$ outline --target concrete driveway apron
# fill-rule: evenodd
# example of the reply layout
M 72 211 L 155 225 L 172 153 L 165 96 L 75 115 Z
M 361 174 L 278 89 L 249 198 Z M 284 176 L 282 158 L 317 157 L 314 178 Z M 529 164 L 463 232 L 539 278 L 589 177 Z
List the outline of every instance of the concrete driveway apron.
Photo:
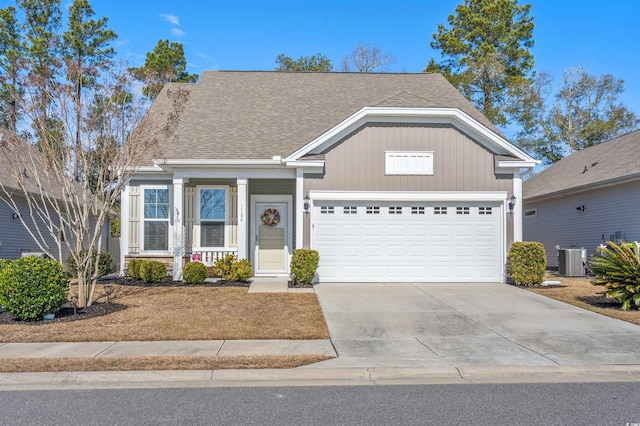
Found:
M 323 284 L 314 286 L 331 332 L 331 339 L 340 358 L 316 364 L 317 367 L 393 367 L 489 365 L 509 366 L 640 364 L 640 326 L 603 316 L 505 284 L 489 283 L 341 284 Z

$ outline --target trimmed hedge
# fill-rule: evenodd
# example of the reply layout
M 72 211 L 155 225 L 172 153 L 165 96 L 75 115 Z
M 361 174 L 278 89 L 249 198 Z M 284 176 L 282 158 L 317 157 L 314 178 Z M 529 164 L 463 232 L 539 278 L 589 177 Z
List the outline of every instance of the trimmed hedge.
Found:
M 141 279 L 148 283 L 156 283 L 162 281 L 167 275 L 167 269 L 165 264 L 159 261 L 147 260 L 143 260 L 140 270 Z
M 57 261 L 35 257 L 25 257 L 13 261 L 4 267 L 0 273 L 0 304 L 15 316 L 22 320 L 34 320 L 41 319 L 45 314 L 58 312 L 68 300 L 69 282 L 64 267 Z
M 512 279 L 516 285 L 523 286 L 537 286 L 543 283 L 546 266 L 546 254 L 543 243 L 538 242 L 514 242 L 510 248 L 507 260 L 508 277 Z
M 183 270 L 183 279 L 186 283 L 191 284 L 203 284 L 208 275 L 207 267 L 203 263 L 194 261 L 185 264 Z
M 108 252 L 100 252 L 99 266 L 98 277 L 101 277 L 107 275 L 113 271 L 112 266 L 113 260 L 111 254 Z M 72 277 L 77 277 L 77 265 L 75 259 L 70 255 L 67 261 L 67 266 L 69 273 Z M 91 274 L 93 274 L 95 262 L 98 254 L 97 251 L 92 251 L 91 258 L 90 268 L 89 270 Z M 81 255 L 83 258 L 89 250 L 82 250 Z
M 592 256 L 590 264 L 590 269 L 596 278 L 593 282 L 594 285 L 607 287 L 604 293 L 607 298 L 616 299 L 621 305 L 621 309 L 626 311 L 635 306 L 636 309 L 640 309 L 640 258 L 633 247 L 626 244 L 622 244 L 618 245 L 610 241 L 607 244 L 608 248 L 597 248 L 599 255 Z
M 11 259 L 0 259 L 0 274 L 12 261 Z
M 226 281 L 233 281 L 246 282 L 253 274 L 251 263 L 246 259 L 238 260 L 235 254 L 228 254 L 223 257 L 216 259 L 212 269 L 214 275 L 220 277 Z
M 127 271 L 127 275 L 135 279 L 142 279 L 141 270 L 141 268 L 142 264 L 146 261 L 143 259 L 139 259 L 133 258 L 135 259 L 130 259 L 128 264 Z
M 294 285 L 305 284 L 310 284 L 315 277 L 319 262 L 319 254 L 316 250 L 308 249 L 297 249 L 293 251 L 290 268 L 290 276 L 294 284 Z

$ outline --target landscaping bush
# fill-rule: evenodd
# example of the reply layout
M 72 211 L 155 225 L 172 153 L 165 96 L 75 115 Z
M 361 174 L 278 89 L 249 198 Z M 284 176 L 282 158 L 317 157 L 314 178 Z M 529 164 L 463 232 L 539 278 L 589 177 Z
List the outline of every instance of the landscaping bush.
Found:
M 131 259 L 128 264 L 127 271 L 128 276 L 129 276 L 135 279 L 142 279 L 141 270 L 141 268 L 142 264 L 146 261 L 143 259 Z
M 98 277 L 101 277 L 107 275 L 112 272 L 112 264 L 113 260 L 111 254 L 108 252 L 100 252 L 99 266 Z M 68 273 L 73 277 L 77 277 L 77 265 L 75 259 L 70 255 L 67 262 Z M 91 258 L 90 268 L 89 270 L 91 274 L 93 274 L 95 262 L 97 257 L 97 251 L 92 251 Z M 81 256 L 85 256 L 88 250 L 82 250 Z
M 253 273 L 252 266 L 250 262 L 246 259 L 242 259 L 234 262 L 231 268 L 230 274 L 224 279 L 228 281 L 246 282 L 252 277 Z
M 162 281 L 167 275 L 167 269 L 165 264 L 159 261 L 143 260 L 140 267 L 140 271 L 141 279 L 148 283 L 156 283 Z
M 507 260 L 508 277 L 512 279 L 516 285 L 527 286 L 537 286 L 543 283 L 546 266 L 546 255 L 544 245 L 538 242 L 514 242 L 510 248 Z
M 11 262 L 0 273 L 0 304 L 18 318 L 24 320 L 34 320 L 42 318 L 44 314 L 58 312 L 66 302 L 69 289 L 69 282 L 63 266 L 57 261 L 35 257 L 24 257 Z
M 294 284 L 295 285 L 311 283 L 315 277 L 319 262 L 319 254 L 316 250 L 306 249 L 296 249 L 293 253 L 290 268 L 290 276 Z
M 604 294 L 607 298 L 611 298 L 621 303 L 621 309 L 626 311 L 635 306 L 636 310 L 640 308 L 640 258 L 632 246 L 624 244 L 618 245 L 610 241 L 607 244 L 608 248 L 597 248 L 599 255 L 592 256 L 590 266 L 592 272 L 596 278 L 593 282 L 596 285 L 607 287 Z
M 203 284 L 208 275 L 207 267 L 203 263 L 194 261 L 195 262 L 189 262 L 184 265 L 183 272 L 183 279 L 186 283 L 191 284 Z
M 228 254 L 223 257 L 216 259 L 212 269 L 214 275 L 220 277 L 226 281 L 236 281 L 245 282 L 253 275 L 251 263 L 247 259 L 238 260 L 235 254 Z
M 0 273 L 13 261 L 9 259 L 8 259 L 0 259 Z

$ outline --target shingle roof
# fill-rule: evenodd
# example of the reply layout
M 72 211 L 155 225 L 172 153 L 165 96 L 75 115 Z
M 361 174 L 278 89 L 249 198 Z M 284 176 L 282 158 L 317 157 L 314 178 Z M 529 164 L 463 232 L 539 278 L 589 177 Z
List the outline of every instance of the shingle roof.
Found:
M 165 159 L 269 159 L 276 155 L 287 156 L 366 106 L 391 107 L 448 107 L 459 108 L 499 135 L 498 130 L 451 85 L 440 74 L 320 73 L 208 71 L 203 73 L 197 84 L 167 84 L 149 110 L 150 118 L 155 120 L 167 113 L 171 104 L 166 91 L 181 87 L 191 92 L 173 137 L 160 142 L 160 148 Z
M 13 132 L 4 128 L 0 128 L 0 184 L 9 191 L 14 190 L 20 193 L 22 190 L 17 177 L 13 174 L 22 170 L 23 178 L 19 178 L 29 192 L 38 193 L 40 189 L 34 176 L 29 176 L 30 170 L 37 170 L 46 168 L 42 156 L 26 141 Z M 46 179 L 48 186 L 54 185 Z M 30 164 L 25 163 L 27 160 Z
M 525 200 L 590 186 L 640 175 L 640 130 L 610 140 L 606 142 L 573 153 L 532 177 L 523 183 L 523 196 Z

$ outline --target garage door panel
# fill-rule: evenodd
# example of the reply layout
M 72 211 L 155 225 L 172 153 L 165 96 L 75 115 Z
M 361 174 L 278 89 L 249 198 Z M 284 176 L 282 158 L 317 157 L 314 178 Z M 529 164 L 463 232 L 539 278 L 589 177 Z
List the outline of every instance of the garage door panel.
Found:
M 320 206 L 314 206 L 312 221 L 313 225 L 312 246 L 320 252 L 319 279 L 325 282 L 356 281 L 388 282 L 427 281 L 499 281 L 501 277 L 501 209 L 499 204 L 462 203 L 462 207 L 458 210 L 456 203 L 418 202 L 322 202 L 333 206 L 334 214 L 320 214 Z M 366 214 L 367 211 L 377 211 L 377 214 Z

